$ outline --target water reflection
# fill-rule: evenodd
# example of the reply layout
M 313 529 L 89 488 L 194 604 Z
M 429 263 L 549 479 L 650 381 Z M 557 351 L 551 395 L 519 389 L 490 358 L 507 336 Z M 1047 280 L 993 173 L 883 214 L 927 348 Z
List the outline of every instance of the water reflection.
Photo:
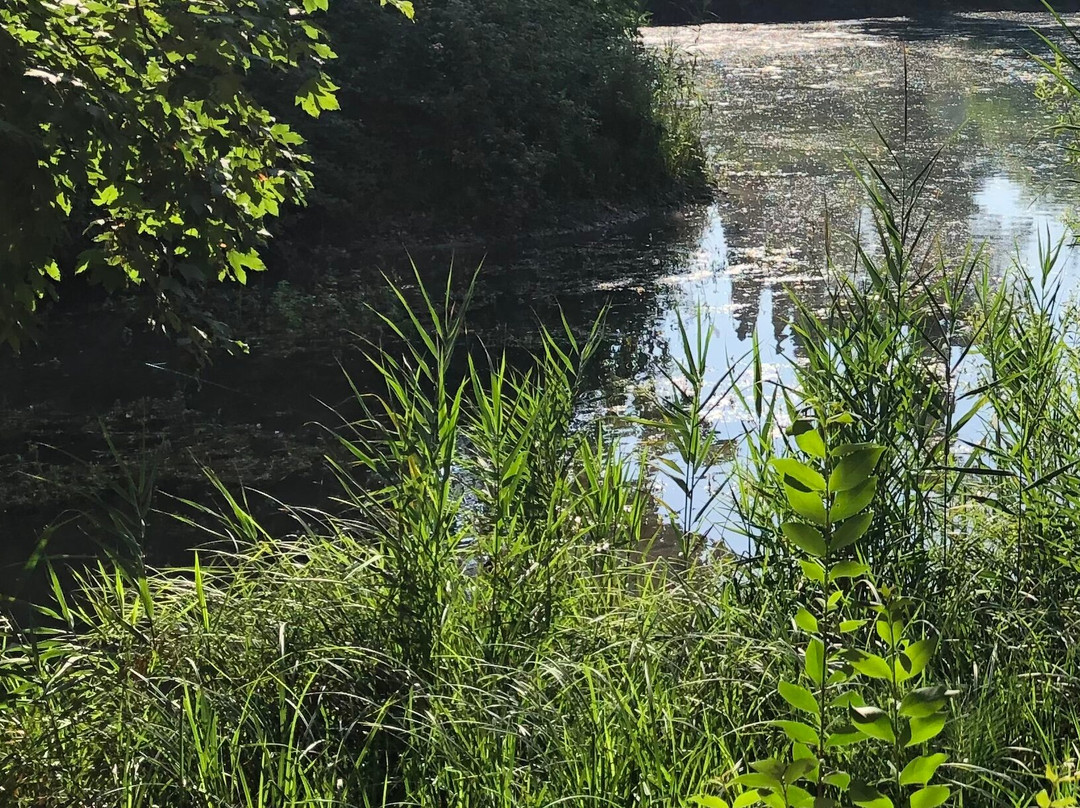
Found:
M 1022 264 L 1035 265 L 1042 243 L 1065 235 L 1062 215 L 1070 204 L 1071 178 L 1054 146 L 1031 136 L 1050 120 L 1032 95 L 1039 71 L 1024 52 L 1038 43 L 1026 26 L 1047 23 L 1046 16 L 968 15 L 944 24 L 898 20 L 788 25 L 725 25 L 649 30 L 645 37 L 654 44 L 673 40 L 700 60 L 703 92 L 711 105 L 708 139 L 721 173 L 717 204 L 565 239 L 418 252 L 411 255 L 424 272 L 437 277 L 453 259 L 460 270 L 485 260 L 471 326 L 475 341 L 520 358 L 535 346 L 535 322 L 556 325 L 562 315 L 580 333 L 608 306 L 607 344 L 591 375 L 591 410 L 645 415 L 678 346 L 677 311 L 691 319 L 699 308 L 715 326 L 713 378 L 746 354 L 756 331 L 767 375 L 790 379 L 789 360 L 797 357 L 790 289 L 814 306 L 823 304 L 827 217 L 835 234 L 855 232 L 866 208 L 848 159 L 863 152 L 880 162 L 889 160 L 874 126 L 902 153 L 900 161 L 908 176 L 942 147 L 927 193 L 927 204 L 945 251 L 960 251 L 969 240 L 986 241 L 995 273 L 1003 273 L 1018 254 Z M 336 309 L 309 313 L 318 328 L 298 332 L 287 354 L 256 347 L 251 356 L 218 362 L 201 383 L 168 373 L 179 369 L 176 358 L 143 343 L 124 349 L 125 362 L 116 362 L 117 345 L 102 339 L 100 323 L 58 323 L 49 345 L 0 362 L 0 453 L 6 497 L 0 528 L 11 538 L 4 550 L 15 561 L 64 506 L 55 487 L 30 485 L 24 472 L 71 480 L 82 473 L 66 454 L 38 448 L 48 443 L 95 462 L 105 450 L 99 417 L 122 448 L 148 441 L 160 447 L 161 486 L 194 496 L 202 461 L 229 480 L 270 490 L 286 499 L 325 500 L 320 459 L 328 444 L 311 422 L 332 422 L 324 403 L 349 406 L 342 366 L 363 382 L 353 331 L 364 328 L 362 305 L 374 298 L 378 275 L 353 271 L 372 266 L 406 278 L 410 259 L 400 249 L 390 255 L 346 256 L 349 269 L 331 286 L 317 287 L 312 299 L 334 298 Z M 714 418 L 726 438 L 741 430 L 739 405 L 732 396 L 718 403 Z M 1063 270 L 1076 289 L 1075 252 L 1065 250 Z M 165 532 L 162 545 L 187 541 Z M 844 261 L 843 239 L 836 239 L 836 257 Z

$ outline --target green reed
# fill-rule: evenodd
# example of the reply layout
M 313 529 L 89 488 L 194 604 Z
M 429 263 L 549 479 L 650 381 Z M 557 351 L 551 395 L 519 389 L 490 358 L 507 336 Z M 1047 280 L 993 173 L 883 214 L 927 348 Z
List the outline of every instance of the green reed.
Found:
M 540 349 L 524 366 L 477 346 L 467 331 L 469 292 L 394 289 L 401 311 L 383 319 L 393 341 L 366 348 L 380 385 L 356 393 L 363 414 L 339 429 L 341 452 L 331 462 L 342 486 L 332 508 L 291 512 L 292 531 L 271 533 L 253 515 L 254 492 L 231 492 L 215 480 L 222 509 L 177 500 L 175 516 L 206 531 L 207 545 L 186 569 L 107 562 L 77 574 L 73 587 L 53 575 L 53 597 L 28 626 L 5 622 L 0 633 L 0 804 L 19 806 L 431 806 L 673 805 L 722 793 L 755 762 L 787 759 L 792 740 L 774 731 L 810 681 L 804 605 L 823 622 L 831 600 L 898 631 L 885 637 L 826 620 L 817 636 L 829 665 L 880 711 L 857 712 L 874 738 L 903 730 L 902 681 L 869 686 L 874 654 L 890 664 L 925 657 L 902 643 L 935 639 L 931 687 L 943 682 L 960 692 L 934 708 L 934 755 L 916 755 L 893 740 L 882 756 L 820 749 L 814 757 L 887 796 L 915 793 L 888 768 L 947 755 L 925 797 L 984 805 L 1024 805 L 1039 793 L 1068 794 L 1071 781 L 1045 782 L 1045 762 L 1063 768 L 1079 742 L 1075 706 L 1080 690 L 1080 487 L 1080 369 L 1076 315 L 1055 286 L 1056 249 L 1046 248 L 1041 265 L 1001 282 L 988 276 L 983 253 L 938 242 L 917 208 L 929 168 L 900 183 L 875 168 L 863 176 L 879 244 L 873 249 L 856 240 L 852 269 L 832 268 L 835 287 L 824 313 L 800 305 L 797 329 L 805 363 L 794 363 L 795 386 L 770 385 L 753 350 L 747 367 L 711 368 L 708 323 L 680 323 L 671 392 L 643 424 L 665 438 L 667 459 L 652 465 L 619 449 L 609 418 L 579 425 L 585 369 L 603 345 L 602 323 L 580 334 L 565 323 L 540 333 Z M 873 445 L 877 483 L 857 513 L 862 534 L 828 560 L 836 580 L 818 592 L 785 483 L 775 472 L 807 439 L 778 425 L 803 421 L 808 411 L 845 414 L 829 422 L 829 446 Z M 670 513 L 682 542 L 678 561 L 650 551 L 659 506 L 652 492 L 656 473 L 669 475 L 686 499 Z M 724 396 L 741 396 L 746 436 L 733 456 L 712 423 L 711 408 Z M 696 544 L 714 528 L 742 531 L 754 540 L 753 555 L 702 554 Z M 135 513 L 146 515 L 152 487 L 128 477 Z M 818 733 L 844 728 L 819 698 Z M 736 467 L 728 485 L 706 488 L 720 463 Z M 722 524 L 718 498 L 731 496 L 736 523 Z M 110 528 L 137 534 L 143 521 L 113 520 Z M 855 450 L 836 448 L 825 478 Z M 834 797 L 864 805 L 838 786 Z

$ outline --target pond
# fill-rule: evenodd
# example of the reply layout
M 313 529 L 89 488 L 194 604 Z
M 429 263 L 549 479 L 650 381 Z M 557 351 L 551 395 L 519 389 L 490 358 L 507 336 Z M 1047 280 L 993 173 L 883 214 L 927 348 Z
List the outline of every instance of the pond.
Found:
M 677 316 L 705 315 L 714 329 L 714 374 L 746 354 L 756 331 L 768 375 L 780 379 L 799 348 L 792 335 L 789 289 L 814 302 L 824 290 L 826 210 L 833 233 L 852 232 L 867 217 L 850 162 L 859 165 L 861 152 L 883 158 L 875 127 L 915 165 L 942 149 L 928 188 L 928 205 L 945 250 L 985 241 L 994 272 L 1004 273 L 1015 257 L 1033 266 L 1042 242 L 1063 237 L 1074 186 L 1057 147 L 1039 133 L 1051 119 L 1033 95 L 1041 70 L 1024 51 L 1041 49 L 1030 24 L 1053 30 L 1046 15 L 973 14 L 934 23 L 882 20 L 773 25 L 711 25 L 643 31 L 649 46 L 673 45 L 693 55 L 709 117 L 708 144 L 718 166 L 720 191 L 716 202 L 565 236 L 414 252 L 411 257 L 425 271 L 483 264 L 473 322 L 486 345 L 524 351 L 535 345 L 535 322 L 557 323 L 560 309 L 575 328 L 583 329 L 608 305 L 607 342 L 593 374 L 589 410 L 618 414 L 642 413 L 677 348 Z M 16 571 L 43 530 L 86 501 L 80 493 L 116 475 L 103 431 L 132 464 L 153 463 L 161 490 L 191 496 L 206 492 L 199 468 L 209 464 L 228 482 L 262 489 L 287 501 L 322 504 L 334 486 L 320 458 L 331 445 L 319 423 L 332 425 L 349 410 L 349 389 L 341 369 L 358 372 L 361 362 L 354 333 L 366 329 L 360 301 L 384 300 L 374 268 L 406 273 L 410 256 L 399 249 L 372 255 L 338 257 L 346 272 L 318 274 L 308 287 L 279 284 L 261 305 L 263 321 L 292 336 L 287 350 L 256 329 L 250 356 L 219 360 L 199 378 L 165 349 L 136 340 L 125 348 L 87 318 L 57 322 L 48 343 L 0 363 L 0 487 L 5 493 L 0 525 L 5 537 L 0 563 Z M 145 528 L 150 556 L 157 563 L 179 560 L 194 538 L 157 518 Z M 54 551 L 81 554 L 89 550 L 85 527 L 58 531 Z M 716 426 L 730 438 L 742 431 L 735 400 L 717 401 Z M 1074 253 L 1067 247 L 1060 265 L 1066 278 L 1076 276 Z M 627 426 L 627 441 L 641 437 Z M 106 495 L 122 504 L 125 493 Z

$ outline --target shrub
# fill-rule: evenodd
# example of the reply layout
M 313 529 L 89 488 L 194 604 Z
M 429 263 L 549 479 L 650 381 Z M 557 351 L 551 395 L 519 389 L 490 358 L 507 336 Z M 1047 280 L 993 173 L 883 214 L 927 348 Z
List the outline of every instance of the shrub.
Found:
M 417 6 L 414 22 L 364 3 L 333 3 L 325 24 L 338 55 L 330 73 L 340 87 L 341 113 L 296 124 L 312 145 L 316 190 L 307 222 L 327 223 L 326 237 L 355 235 L 357 225 L 399 225 L 425 218 L 441 227 L 522 225 L 530 215 L 558 204 L 601 201 L 625 203 L 628 198 L 653 200 L 683 188 L 702 189 L 704 168 L 693 84 L 678 78 L 685 70 L 672 59 L 647 52 L 638 37 L 639 14 L 630 0 L 521 0 L 436 0 Z

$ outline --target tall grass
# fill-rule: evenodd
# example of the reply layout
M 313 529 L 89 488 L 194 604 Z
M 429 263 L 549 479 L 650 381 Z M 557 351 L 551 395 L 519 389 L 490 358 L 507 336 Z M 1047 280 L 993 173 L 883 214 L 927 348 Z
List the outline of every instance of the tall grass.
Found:
M 207 531 L 207 545 L 187 569 L 101 564 L 67 587 L 54 575 L 54 597 L 31 627 L 4 623 L 0 635 L 0 804 L 19 806 L 429 806 L 680 805 L 693 794 L 722 794 L 751 761 L 786 757 L 788 743 L 770 728 L 789 711 L 777 683 L 797 680 L 805 653 L 792 638 L 792 614 L 809 596 L 802 559 L 781 526 L 793 509 L 769 463 L 807 442 L 778 428 L 812 413 L 838 412 L 831 441 L 883 446 L 869 529 L 829 563 L 868 562 L 878 578 L 899 584 L 913 635 L 941 637 L 932 675 L 960 690 L 939 743 L 951 761 L 940 770 L 958 800 L 980 805 L 1023 805 L 1040 789 L 1044 764 L 1074 757 L 1078 736 L 1080 593 L 1080 431 L 1077 317 L 1054 281 L 1058 251 L 1048 245 L 1041 265 L 1003 280 L 990 277 L 982 253 L 935 242 L 917 204 L 929 169 L 894 179 L 875 169 L 862 175 L 878 243 L 855 240 L 852 268 L 833 267 L 836 290 L 824 314 L 801 305 L 797 327 L 803 356 L 792 389 L 766 384 L 758 358 L 718 374 L 710 370 L 708 325 L 680 323 L 685 356 L 672 370 L 673 391 L 653 424 L 669 443 L 659 468 L 684 488 L 686 503 L 670 508 L 682 545 L 678 559 L 647 552 L 657 521 L 651 466 L 620 451 L 604 422 L 581 424 L 582 370 L 600 349 L 602 325 L 578 335 L 566 323 L 541 333 L 541 349 L 525 369 L 468 342 L 466 304 L 449 285 L 435 298 L 420 285 L 418 307 L 399 289 L 400 315 L 385 318 L 401 349 L 367 347 L 382 388 L 356 391 L 363 416 L 337 430 L 346 458 L 334 462 L 341 493 L 327 512 L 293 511 L 294 531 L 274 536 L 256 521 L 246 497 L 219 488 L 224 510 L 177 502 L 176 516 Z M 754 538 L 753 555 L 700 554 L 695 544 L 717 520 L 712 491 L 699 500 L 699 482 L 720 461 L 719 442 L 707 415 L 719 395 L 742 395 L 746 433 L 729 488 L 741 531 Z M 854 775 L 881 777 L 880 762 L 855 748 L 837 756 Z M 857 657 L 876 646 L 852 635 L 841 650 Z

